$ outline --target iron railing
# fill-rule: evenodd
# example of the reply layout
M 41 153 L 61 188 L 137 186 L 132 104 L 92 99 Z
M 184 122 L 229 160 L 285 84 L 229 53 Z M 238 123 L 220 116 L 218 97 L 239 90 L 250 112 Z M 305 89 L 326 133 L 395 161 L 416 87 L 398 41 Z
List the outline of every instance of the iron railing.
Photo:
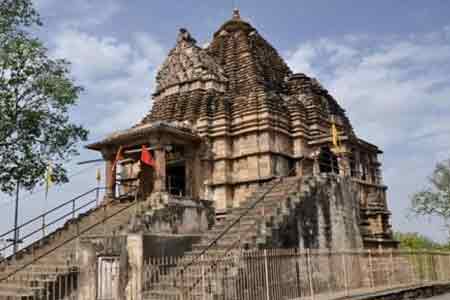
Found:
M 78 214 L 85 211 L 89 208 L 93 208 L 97 206 L 99 202 L 100 194 L 105 188 L 101 187 L 96 187 L 61 204 L 23 223 L 16 228 L 13 228 L 2 234 L 0 234 L 0 240 L 5 240 L 7 245 L 0 247 L 0 253 L 2 253 L 4 258 L 0 259 L 0 263 L 4 260 L 11 259 L 12 251 L 15 244 L 22 244 L 23 247 L 43 238 L 52 233 L 49 229 L 53 226 L 60 224 L 63 220 L 75 219 Z M 18 231 L 18 238 L 17 242 L 14 238 L 6 238 L 10 235 L 13 235 L 16 230 Z M 22 235 L 20 235 L 21 232 L 26 232 Z M 94 196 L 93 199 L 89 197 Z
M 151 257 L 143 268 L 143 292 L 141 296 L 157 300 L 195 300 L 207 299 L 248 300 L 322 299 L 326 300 L 339 299 L 395 289 L 417 287 L 428 285 L 450 283 L 450 252 L 426 251 L 374 250 L 344 250 L 340 251 L 324 250 L 277 249 L 247 250 L 241 249 L 220 257 L 204 254 L 196 263 L 195 267 L 187 269 L 181 282 L 177 282 L 176 288 L 166 286 L 160 279 L 169 276 L 174 282 L 182 279 L 170 271 L 177 265 L 183 263 L 184 257 Z M 201 281 L 195 290 L 190 289 L 191 283 Z M 216 272 L 207 272 L 212 267 Z
M 77 297 L 75 292 L 78 288 L 78 275 L 82 272 L 88 276 L 98 276 L 95 272 L 96 268 L 89 268 L 89 270 L 81 270 L 75 265 L 69 265 L 62 269 L 50 266 L 50 269 L 46 268 L 39 264 L 39 261 L 53 253 L 57 250 L 87 233 L 96 227 L 101 225 L 125 211 L 135 206 L 140 202 L 134 201 L 129 204 L 109 214 L 105 213 L 105 215 L 95 223 L 88 226 L 81 230 L 77 230 L 76 234 L 69 237 L 59 244 L 53 245 L 37 256 L 33 256 L 32 260 L 18 265 L 12 265 L 13 269 L 10 271 L 2 269 L 0 273 L 0 300 L 5 294 L 9 294 L 8 289 L 11 289 L 12 298 L 16 297 L 22 299 L 21 297 L 27 297 L 27 299 L 82 299 Z M 76 274 L 75 282 L 70 297 L 66 296 L 63 297 L 55 295 L 61 295 L 60 293 L 47 291 L 47 284 L 42 284 L 47 282 L 51 289 L 60 289 L 60 284 L 68 283 L 70 279 L 70 274 Z

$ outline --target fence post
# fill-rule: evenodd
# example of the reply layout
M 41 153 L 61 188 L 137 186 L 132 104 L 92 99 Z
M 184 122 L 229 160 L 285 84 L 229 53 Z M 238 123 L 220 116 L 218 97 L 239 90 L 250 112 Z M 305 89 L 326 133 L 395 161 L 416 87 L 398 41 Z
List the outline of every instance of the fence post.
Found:
M 310 250 L 309 247 L 306 251 L 307 261 L 307 271 L 309 284 L 310 292 L 311 299 L 313 300 L 315 299 L 314 290 L 312 273 L 311 262 L 310 254 Z
M 99 187 L 97 187 L 96 190 L 96 208 L 98 206 L 99 200 Z
M 410 279 L 411 283 L 416 283 L 415 268 L 415 260 L 413 260 L 413 255 L 411 250 L 410 250 L 407 252 L 408 258 L 409 263 L 410 261 L 411 267 L 409 268 L 410 272 Z
M 103 231 L 105 236 L 107 232 L 106 218 L 107 216 L 106 208 L 106 204 L 104 204 L 103 207 Z
M 201 271 L 202 289 L 202 299 L 205 300 L 206 300 L 205 285 L 205 265 L 204 254 L 202 254 L 200 260 L 201 258 Z
M 46 234 L 45 223 L 45 215 L 46 214 L 42 215 L 42 237 L 44 238 Z
M 184 269 L 182 269 L 180 273 L 181 277 L 180 284 L 181 296 L 181 300 L 184 300 L 185 296 L 184 298 Z
M 264 260 L 265 274 L 266 292 L 266 299 L 269 300 L 270 300 L 270 295 L 269 282 L 268 265 L 267 249 L 264 249 Z
M 414 265 L 414 269 L 415 283 L 419 283 L 421 279 L 421 268 L 420 259 L 419 259 L 417 254 L 417 250 L 414 250 L 414 260 L 415 264 Z
M 442 255 L 442 250 L 440 250 L 437 259 L 438 257 L 437 267 L 438 271 L 436 272 L 437 274 L 437 281 L 443 281 L 443 273 L 442 266 L 443 268 Z
M 76 199 L 72 200 L 72 218 L 75 219 L 75 209 L 76 203 L 75 205 L 75 200 Z

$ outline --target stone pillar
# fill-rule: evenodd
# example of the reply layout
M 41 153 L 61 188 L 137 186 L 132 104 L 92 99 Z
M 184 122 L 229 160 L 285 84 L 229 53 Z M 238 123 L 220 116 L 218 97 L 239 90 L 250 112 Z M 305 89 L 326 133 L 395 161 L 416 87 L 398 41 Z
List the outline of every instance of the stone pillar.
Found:
M 155 156 L 156 166 L 155 175 L 154 192 L 165 192 L 166 190 L 166 153 L 164 147 L 160 147 L 154 150 Z
M 129 234 L 127 237 L 127 244 L 128 262 L 129 266 L 128 283 L 126 289 L 126 300 L 142 300 L 143 278 L 144 259 L 143 246 L 143 236 L 139 234 Z
M 115 195 L 116 177 L 116 169 L 115 167 L 113 171 L 113 166 L 115 159 L 115 157 L 113 151 L 107 150 L 102 150 L 102 155 L 106 162 L 105 165 L 105 174 L 106 198 L 113 199 Z
M 201 161 L 199 156 L 197 147 L 191 147 L 193 148 L 186 152 L 186 184 L 185 188 L 187 196 L 194 198 L 199 198 L 199 185 L 201 181 L 201 171 L 200 166 L 202 162 Z
M 79 286 L 77 290 L 78 298 L 76 299 L 96 299 L 97 295 L 97 258 L 95 249 L 94 245 L 90 242 L 86 241 L 80 241 L 78 251 L 78 261 L 80 269 L 79 280 Z
M 348 152 L 340 152 L 342 153 L 338 153 L 337 158 L 338 159 L 339 173 L 342 176 L 350 176 L 351 173 L 350 168 L 350 153 Z
M 318 175 L 320 174 L 319 157 L 317 156 L 316 155 L 313 159 L 313 175 Z
M 361 179 L 362 174 L 361 165 L 360 151 L 358 150 L 354 152 L 354 157 L 355 161 L 354 162 L 356 175 L 355 177 L 359 179 Z
M 201 161 L 198 149 L 198 147 L 194 153 L 194 156 L 192 161 L 193 165 L 193 171 L 192 192 L 192 197 L 196 198 L 200 198 L 200 186 L 203 180 L 202 172 L 201 167 Z
M 296 176 L 300 177 L 304 175 L 304 163 L 303 159 L 301 160 L 299 160 L 295 161 L 295 170 Z
M 184 156 L 185 154 L 185 183 L 184 185 L 185 193 L 187 197 L 193 197 L 193 184 L 195 180 L 193 170 L 194 172 L 193 157 L 193 153 L 190 149 L 185 151 Z

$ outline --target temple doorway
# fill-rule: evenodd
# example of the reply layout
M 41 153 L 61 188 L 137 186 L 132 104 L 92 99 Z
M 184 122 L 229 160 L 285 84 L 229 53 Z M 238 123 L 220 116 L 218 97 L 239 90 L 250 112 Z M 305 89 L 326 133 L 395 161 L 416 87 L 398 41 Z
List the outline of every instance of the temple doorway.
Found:
M 167 178 L 166 182 L 167 186 L 167 191 L 171 194 L 177 196 L 186 196 L 186 164 L 185 151 L 184 147 L 180 146 L 174 146 L 167 154 L 167 161 L 166 170 Z
M 178 196 L 186 196 L 186 170 L 184 162 L 176 162 L 178 163 L 168 164 L 167 169 L 167 189 L 170 194 Z

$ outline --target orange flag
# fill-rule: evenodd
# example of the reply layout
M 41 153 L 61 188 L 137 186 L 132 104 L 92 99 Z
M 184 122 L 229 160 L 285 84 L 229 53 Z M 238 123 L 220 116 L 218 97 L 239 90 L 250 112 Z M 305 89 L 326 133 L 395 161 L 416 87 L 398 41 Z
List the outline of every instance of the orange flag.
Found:
M 142 147 L 141 156 L 141 160 L 143 163 L 148 165 L 152 167 L 155 167 L 155 162 L 149 150 L 143 145 Z

